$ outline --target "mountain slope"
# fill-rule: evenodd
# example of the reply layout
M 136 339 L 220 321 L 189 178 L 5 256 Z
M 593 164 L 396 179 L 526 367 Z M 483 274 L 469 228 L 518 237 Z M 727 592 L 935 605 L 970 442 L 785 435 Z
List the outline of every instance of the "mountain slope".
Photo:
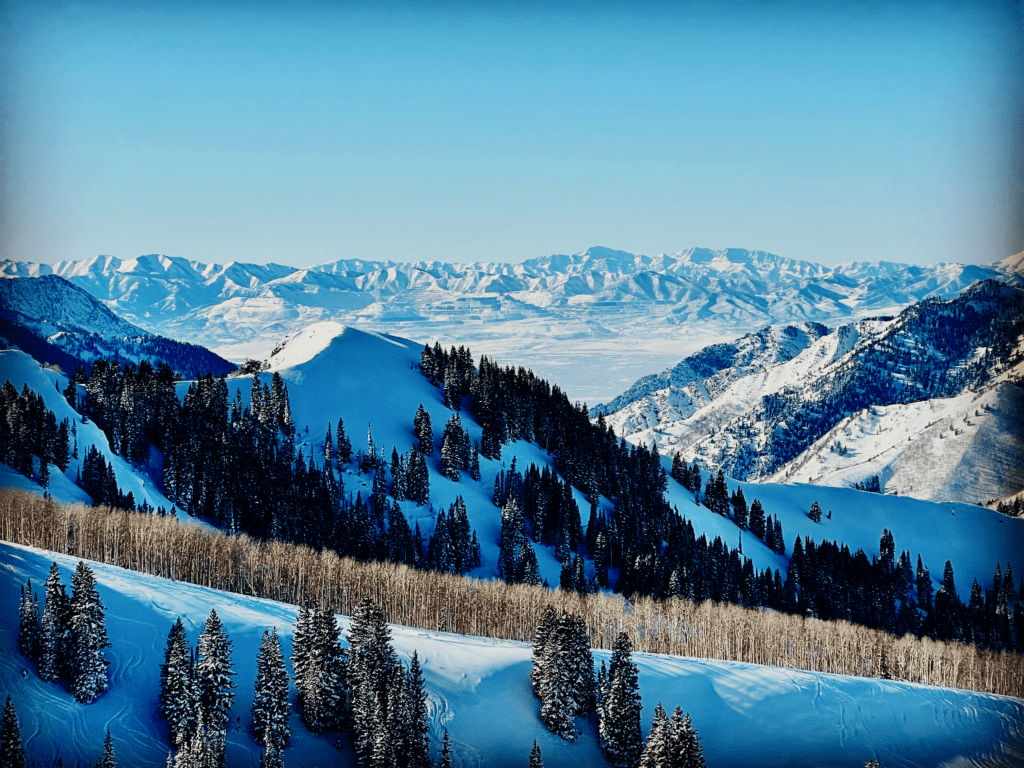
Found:
M 723 470 L 734 478 L 792 480 L 831 484 L 859 483 L 877 475 L 886 490 L 927 498 L 978 501 L 1001 497 L 1024 486 L 1019 382 L 1024 378 L 1024 291 L 989 281 L 975 285 L 948 303 L 934 298 L 913 306 L 893 319 L 865 320 L 795 345 L 791 356 L 777 354 L 766 341 L 777 337 L 800 338 L 798 329 L 764 330 L 735 344 L 712 346 L 658 376 L 647 377 L 609 405 L 594 408 L 621 435 Z M 760 352 L 753 365 L 735 352 L 752 346 Z
M 122 319 L 84 290 L 57 275 L 43 275 L 38 278 L 15 277 L 0 281 L 0 334 L 43 362 L 59 365 L 66 373 L 73 373 L 75 366 L 81 364 L 88 366 L 96 359 L 115 359 L 136 363 L 147 359 L 155 367 L 164 362 L 186 377 L 193 377 L 207 372 L 222 375 L 234 369 L 234 365 L 202 347 L 152 334 Z
M 659 655 L 636 653 L 646 735 L 656 703 L 688 710 L 700 735 L 708 766 L 787 765 L 857 766 L 873 758 L 890 767 L 963 764 L 1015 766 L 1024 754 L 1024 703 L 1019 699 L 898 682 Z M 30 764 L 54 764 L 59 755 L 66 765 L 89 765 L 101 754 L 105 730 L 110 730 L 120 765 L 164 766 L 168 748 L 165 726 L 157 713 L 159 670 L 170 625 L 180 615 L 192 643 L 211 609 L 216 610 L 233 645 L 235 697 L 226 754 L 228 766 L 256 766 L 260 755 L 250 730 L 256 652 L 263 629 L 277 627 L 285 656 L 290 656 L 296 607 L 137 574 L 94 562 L 98 590 L 107 612 L 111 689 L 90 705 L 77 704 L 61 684 L 44 684 L 17 651 L 15 621 L 0 622 L 0 681 L 15 703 Z M 529 682 L 531 648 L 528 644 L 463 636 L 392 626 L 393 644 L 406 665 L 416 649 L 425 674 L 433 755 L 437 757 L 444 728 L 451 734 L 455 766 L 522 766 L 535 739 L 540 746 L 546 766 L 607 765 L 598 749 L 593 722 L 581 721 L 583 736 L 571 744 L 545 730 Z M 0 609 L 7 618 L 16 614 L 19 588 L 29 577 L 38 590 L 55 560 L 66 583 L 77 561 L 71 557 L 0 543 Z M 311 735 L 293 713 L 291 741 L 283 753 L 286 765 L 353 765 L 352 752 L 335 750 L 333 733 Z M 608 651 L 594 651 L 596 664 L 609 660 Z
M 598 247 L 573 255 L 554 255 L 513 264 L 479 262 L 471 264 L 373 262 L 351 259 L 300 269 L 278 265 L 208 264 L 155 255 L 126 260 L 106 257 L 48 265 L 13 262 L 0 263 L 0 276 L 60 275 L 82 288 L 123 317 L 152 332 L 201 343 L 233 359 L 266 356 L 279 338 L 315 322 L 332 320 L 442 343 L 469 344 L 533 369 L 546 378 L 558 381 L 575 398 L 591 401 L 608 400 L 653 366 L 676 362 L 681 355 L 769 324 L 798 324 L 808 321 L 837 325 L 874 314 L 894 314 L 910 303 L 929 297 L 951 298 L 977 280 L 1007 276 L 1015 266 L 1009 261 L 987 267 L 946 264 L 928 266 L 859 262 L 832 267 L 784 258 L 761 251 L 692 249 L 651 257 Z M 601 360 L 599 373 L 593 366 L 597 354 Z

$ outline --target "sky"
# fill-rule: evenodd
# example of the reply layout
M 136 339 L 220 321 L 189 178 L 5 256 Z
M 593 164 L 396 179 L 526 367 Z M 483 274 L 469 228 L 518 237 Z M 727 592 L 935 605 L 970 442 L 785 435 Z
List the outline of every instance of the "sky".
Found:
M 1024 5 L 1014 0 L 970 4 L 947 2 L 460 3 L 70 2 L 7 0 L 0 4 L 0 257 L 49 263 L 104 254 L 125 258 L 156 252 L 206 262 L 238 261 L 306 266 L 342 258 L 512 262 L 599 245 L 650 255 L 696 246 L 752 248 L 830 265 L 850 260 L 989 263 L 1024 249 Z

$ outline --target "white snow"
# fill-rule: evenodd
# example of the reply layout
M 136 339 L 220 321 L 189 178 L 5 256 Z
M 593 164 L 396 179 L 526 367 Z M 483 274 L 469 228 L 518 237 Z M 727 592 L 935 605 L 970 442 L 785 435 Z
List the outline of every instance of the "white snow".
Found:
M 1024 700 L 921 685 L 733 663 L 634 653 L 639 669 L 645 735 L 656 703 L 689 711 L 700 734 L 708 766 L 858 766 L 873 758 L 888 766 L 1019 766 L 1024 755 Z M 163 767 L 168 750 L 166 728 L 158 714 L 158 680 L 168 629 L 179 615 L 193 644 L 210 610 L 215 608 L 233 645 L 236 692 L 226 755 L 229 766 L 257 766 L 259 752 L 250 731 L 256 652 L 263 629 L 277 627 L 288 658 L 296 609 L 289 605 L 163 580 L 93 563 L 110 638 L 110 689 L 89 706 L 76 703 L 63 684 L 44 683 L 17 650 L 17 620 L 0 622 L 0 681 L 15 703 L 30 765 L 53 764 L 59 754 L 65 765 L 88 765 L 101 755 L 105 731 L 109 727 L 120 765 Z M 531 648 L 529 644 L 453 635 L 395 626 L 392 630 L 395 649 L 407 664 L 416 649 L 423 666 L 428 698 L 431 739 L 436 760 L 444 727 L 451 735 L 456 766 L 523 766 L 536 738 L 547 766 L 605 765 L 597 746 L 593 722 L 579 720 L 584 735 L 571 744 L 546 731 L 538 718 L 539 703 L 529 686 Z M 67 584 L 76 559 L 29 548 L 0 543 L 0 609 L 7 618 L 16 616 L 19 588 L 28 577 L 39 591 L 55 559 Z M 335 750 L 335 734 L 310 735 L 293 713 L 291 741 L 283 756 L 288 766 L 352 765 L 352 752 Z M 596 651 L 595 662 L 609 659 L 608 652 Z

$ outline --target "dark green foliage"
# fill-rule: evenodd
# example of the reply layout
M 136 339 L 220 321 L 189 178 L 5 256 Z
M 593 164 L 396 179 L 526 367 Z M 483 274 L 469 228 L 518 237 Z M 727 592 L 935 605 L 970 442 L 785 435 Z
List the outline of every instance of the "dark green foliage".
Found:
M 0 462 L 7 464 L 27 477 L 32 478 L 34 467 L 33 457 L 38 457 L 40 464 L 39 483 L 46 488 L 49 481 L 50 463 L 55 463 L 63 471 L 68 468 L 70 431 L 66 421 L 58 425 L 54 413 L 46 408 L 42 397 L 24 385 L 20 394 L 8 380 L 0 390 Z
M 160 713 L 168 724 L 170 743 L 174 745 L 190 741 L 195 732 L 200 698 L 200 691 L 197 683 L 192 657 L 181 618 L 179 616 L 170 630 L 160 675 Z
M 95 585 L 95 577 L 90 566 L 80 561 L 72 578 L 72 593 L 69 610 L 70 691 L 80 703 L 89 703 L 108 688 L 107 669 L 108 663 L 103 652 L 110 644 L 107 638 L 103 606 Z
M 8 695 L 0 724 L 0 765 L 4 768 L 25 768 L 26 760 L 18 722 L 17 714 L 10 695 Z
M 584 621 L 579 617 L 565 613 L 556 618 L 550 606 L 545 612 L 534 639 L 533 662 L 530 678 L 535 692 L 541 700 L 540 717 L 548 729 L 569 741 L 575 740 L 577 733 L 575 725 L 575 716 L 588 714 L 596 707 L 596 693 L 593 660 L 589 645 L 589 635 Z
M 531 750 L 529 758 L 528 768 L 543 768 L 543 761 L 540 748 L 535 739 Z
M 598 711 L 598 730 L 600 746 L 608 760 L 619 768 L 637 768 L 643 750 L 643 740 L 640 721 L 641 708 L 638 679 L 638 670 L 631 657 L 631 645 L 626 633 L 620 633 L 615 643 L 606 686 L 601 696 L 601 705 Z
M 822 518 L 822 510 L 819 503 L 815 500 L 811 506 L 808 516 L 813 522 L 820 523 Z
M 257 656 L 257 675 L 255 683 L 255 695 L 252 706 L 253 727 L 256 740 L 270 752 L 282 750 L 290 737 L 289 714 L 289 686 L 288 677 L 276 629 L 269 631 L 265 630 Z
M 19 603 L 19 623 L 18 644 L 19 652 L 29 660 L 38 661 L 40 655 L 42 628 L 38 599 L 32 588 L 31 579 L 21 589 L 21 595 Z

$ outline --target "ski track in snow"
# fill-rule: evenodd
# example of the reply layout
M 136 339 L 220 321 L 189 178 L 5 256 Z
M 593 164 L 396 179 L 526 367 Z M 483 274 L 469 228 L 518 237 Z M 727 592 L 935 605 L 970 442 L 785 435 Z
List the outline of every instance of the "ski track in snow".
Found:
M 841 766 L 859 768 L 870 757 L 891 768 L 920 766 L 1019 766 L 1024 763 L 1024 700 L 921 685 L 744 664 L 636 653 L 643 704 L 642 723 L 646 734 L 656 702 L 670 712 L 677 704 L 690 713 L 700 734 L 709 766 Z M 141 575 L 103 564 L 93 564 L 111 641 L 110 689 L 89 706 L 75 703 L 64 684 L 45 684 L 16 650 L 18 588 L 29 576 L 40 594 L 51 562 L 56 559 L 67 584 L 76 559 L 25 547 L 0 543 L 0 608 L 9 619 L 0 624 L 0 680 L 18 708 L 22 736 L 32 765 L 52 765 L 59 753 L 66 765 L 89 765 L 101 754 L 104 734 L 109 726 L 120 765 L 163 767 L 167 752 L 166 727 L 157 714 L 159 667 L 173 618 L 182 615 L 190 642 L 194 644 L 211 607 L 216 609 L 232 642 L 236 689 L 227 752 L 228 766 L 257 766 L 259 751 L 251 736 L 250 716 L 256 652 L 263 629 L 277 626 L 286 658 L 290 656 L 295 607 L 263 599 L 226 593 Z M 432 748 L 437 759 L 444 728 L 449 729 L 456 766 L 524 766 L 535 738 L 548 766 L 603 765 L 593 720 L 577 720 L 582 736 L 572 744 L 544 730 L 529 682 L 531 644 L 392 626 L 393 644 L 406 664 L 417 649 L 426 679 Z M 309 735 L 295 714 L 291 715 L 292 739 L 284 754 L 288 766 L 352 765 L 352 752 L 335 750 L 335 734 Z M 609 651 L 595 651 L 595 664 L 611 659 Z

